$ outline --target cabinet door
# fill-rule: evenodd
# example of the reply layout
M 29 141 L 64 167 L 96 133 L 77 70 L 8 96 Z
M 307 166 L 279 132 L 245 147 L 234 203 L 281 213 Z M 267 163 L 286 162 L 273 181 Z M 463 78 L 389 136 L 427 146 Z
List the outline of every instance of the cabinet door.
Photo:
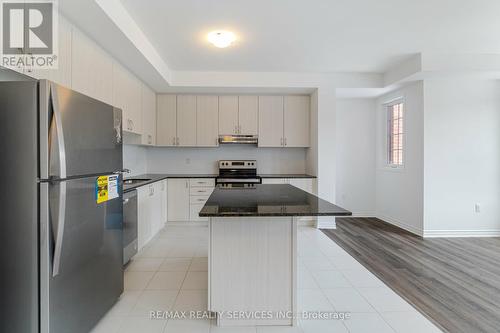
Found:
M 89 38 L 73 27 L 72 30 L 71 73 L 72 81 L 71 88 L 94 98 L 100 100 L 109 104 L 113 104 L 113 63 L 111 57 Z
M 162 181 L 161 190 L 162 197 L 161 201 L 162 211 L 162 220 L 161 218 L 162 223 L 161 227 L 163 228 L 163 227 L 167 221 L 168 201 L 168 192 L 167 194 L 168 188 L 167 190 L 168 186 L 167 180 L 163 180 L 165 181 Z
M 196 134 L 197 146 L 206 147 L 214 147 L 218 146 L 218 135 L 219 131 L 218 126 L 218 96 L 197 96 L 196 108 L 197 108 L 196 122 L 197 136 Z
M 219 96 L 219 135 L 232 135 L 238 133 L 238 96 Z
M 26 74 L 27 74 L 39 79 L 47 79 L 53 81 L 66 87 L 71 88 L 71 67 L 72 57 L 71 59 L 72 37 L 71 24 L 63 17 L 59 15 L 58 30 L 58 69 L 33 69 L 31 73 L 29 69 Z
M 258 116 L 259 104 L 257 96 L 239 96 L 239 134 L 248 135 L 258 135 Z
M 123 130 L 131 133 L 140 134 L 142 133 L 142 116 L 141 93 L 142 88 L 140 82 L 131 73 L 118 63 L 113 64 L 113 105 L 122 109 L 123 115 L 122 117 L 123 121 Z
M 197 131 L 196 124 L 196 96 L 188 95 L 177 95 L 177 137 L 179 146 L 196 146 L 197 141 L 196 138 Z
M 312 194 L 313 194 L 313 179 L 305 178 L 293 178 L 289 179 L 289 184 L 301 189 Z
M 137 189 L 138 207 L 138 250 L 142 249 L 147 243 L 150 237 L 151 233 L 152 208 L 152 204 L 150 188 L 149 186 L 142 186 Z
M 129 109 L 128 111 L 132 121 L 132 132 L 138 134 L 142 134 L 142 104 L 141 100 L 142 82 L 137 79 L 134 75 L 127 71 L 126 70 L 126 74 L 128 78 L 128 85 L 127 87 L 128 97 L 127 101 Z
M 285 140 L 284 143 L 285 147 L 309 147 L 310 137 L 309 133 L 310 129 L 310 100 L 309 96 L 284 96 L 284 136 Z
M 190 212 L 189 187 L 189 179 L 169 179 L 167 188 L 168 192 L 167 196 L 168 204 L 167 211 L 168 217 L 168 221 L 188 221 Z
M 156 144 L 159 146 L 176 146 L 177 129 L 177 115 L 176 117 L 177 109 L 177 100 L 176 95 L 163 95 L 157 95 L 157 119 Z
M 142 135 L 141 140 L 143 145 L 155 145 L 156 141 L 156 94 L 148 87 L 144 84 L 142 84 L 142 126 Z
M 161 181 L 150 185 L 152 193 L 151 195 L 152 199 L 151 212 L 152 216 L 151 223 L 151 233 L 148 241 L 152 239 L 160 230 L 163 226 L 162 213 L 162 202 L 163 196 L 162 192 L 163 186 L 163 182 Z
M 197 222 L 208 221 L 208 218 L 199 216 L 199 213 L 205 204 L 203 203 L 191 203 L 190 208 L 190 221 L 193 222 Z
M 283 146 L 283 96 L 259 96 L 259 138 L 258 147 L 279 147 Z

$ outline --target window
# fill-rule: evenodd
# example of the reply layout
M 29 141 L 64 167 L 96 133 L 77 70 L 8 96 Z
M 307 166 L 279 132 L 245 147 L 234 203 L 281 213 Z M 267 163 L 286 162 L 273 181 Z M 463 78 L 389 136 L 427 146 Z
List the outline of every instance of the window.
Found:
M 387 111 L 387 157 L 388 165 L 392 167 L 399 167 L 403 166 L 403 160 L 404 156 L 403 152 L 404 142 L 404 105 L 403 100 L 399 99 L 386 105 Z

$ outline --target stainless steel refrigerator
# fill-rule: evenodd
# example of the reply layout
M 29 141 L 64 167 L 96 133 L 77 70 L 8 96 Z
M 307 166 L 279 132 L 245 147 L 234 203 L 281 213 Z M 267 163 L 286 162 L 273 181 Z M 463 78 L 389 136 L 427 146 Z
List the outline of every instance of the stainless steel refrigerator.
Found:
M 123 291 L 122 200 L 122 153 L 121 110 L 46 80 L 32 81 L 0 82 L 0 211 L 1 215 L 0 228 L 0 332 L 18 333 L 34 332 L 69 333 L 88 332 L 113 305 Z

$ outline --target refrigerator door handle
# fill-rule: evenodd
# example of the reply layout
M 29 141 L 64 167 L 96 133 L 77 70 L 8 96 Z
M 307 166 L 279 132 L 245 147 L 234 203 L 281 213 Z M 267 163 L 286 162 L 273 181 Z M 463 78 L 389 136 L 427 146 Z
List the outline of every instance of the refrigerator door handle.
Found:
M 122 175 L 126 173 L 127 174 L 131 172 L 130 170 L 125 168 L 126 169 L 124 169 L 117 171 L 116 171 L 112 173 L 115 174 Z
M 57 89 L 52 83 L 50 86 L 50 98 L 52 106 L 53 116 L 53 122 L 54 122 L 51 126 L 51 131 L 55 130 L 57 135 L 57 143 L 59 167 L 59 178 L 64 180 L 67 176 L 66 169 L 66 159 L 64 138 L 61 113 L 59 106 L 59 101 L 57 93 Z M 53 143 L 49 141 L 49 144 L 52 145 Z
M 54 277 L 59 274 L 62 251 L 62 247 L 64 234 L 65 221 L 66 209 L 66 196 L 67 192 L 66 187 L 66 182 L 60 182 L 59 201 L 57 223 L 55 230 L 55 241 L 53 261 L 53 265 L 52 276 Z

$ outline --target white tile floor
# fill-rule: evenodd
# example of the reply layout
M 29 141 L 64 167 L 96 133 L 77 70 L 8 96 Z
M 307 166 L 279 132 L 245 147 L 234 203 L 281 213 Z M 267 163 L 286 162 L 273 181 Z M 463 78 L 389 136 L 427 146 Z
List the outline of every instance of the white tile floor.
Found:
M 361 333 L 370 332 L 387 333 L 434 333 L 441 332 L 433 324 L 389 288 L 319 230 L 309 227 L 299 227 L 298 266 L 298 305 L 300 311 L 327 311 L 350 312 L 351 316 L 348 320 L 301 320 L 298 327 L 262 327 L 226 328 L 216 327 L 213 321 L 206 319 L 171 319 L 167 320 L 149 319 L 149 310 L 204 311 L 207 306 L 207 249 L 208 243 L 206 227 L 189 227 L 169 226 L 164 229 L 135 258 L 128 266 L 125 275 L 125 290 L 119 301 L 99 323 L 92 333 L 196 333 L 200 332 L 263 333 L 270 332 L 305 333 L 339 332 Z

